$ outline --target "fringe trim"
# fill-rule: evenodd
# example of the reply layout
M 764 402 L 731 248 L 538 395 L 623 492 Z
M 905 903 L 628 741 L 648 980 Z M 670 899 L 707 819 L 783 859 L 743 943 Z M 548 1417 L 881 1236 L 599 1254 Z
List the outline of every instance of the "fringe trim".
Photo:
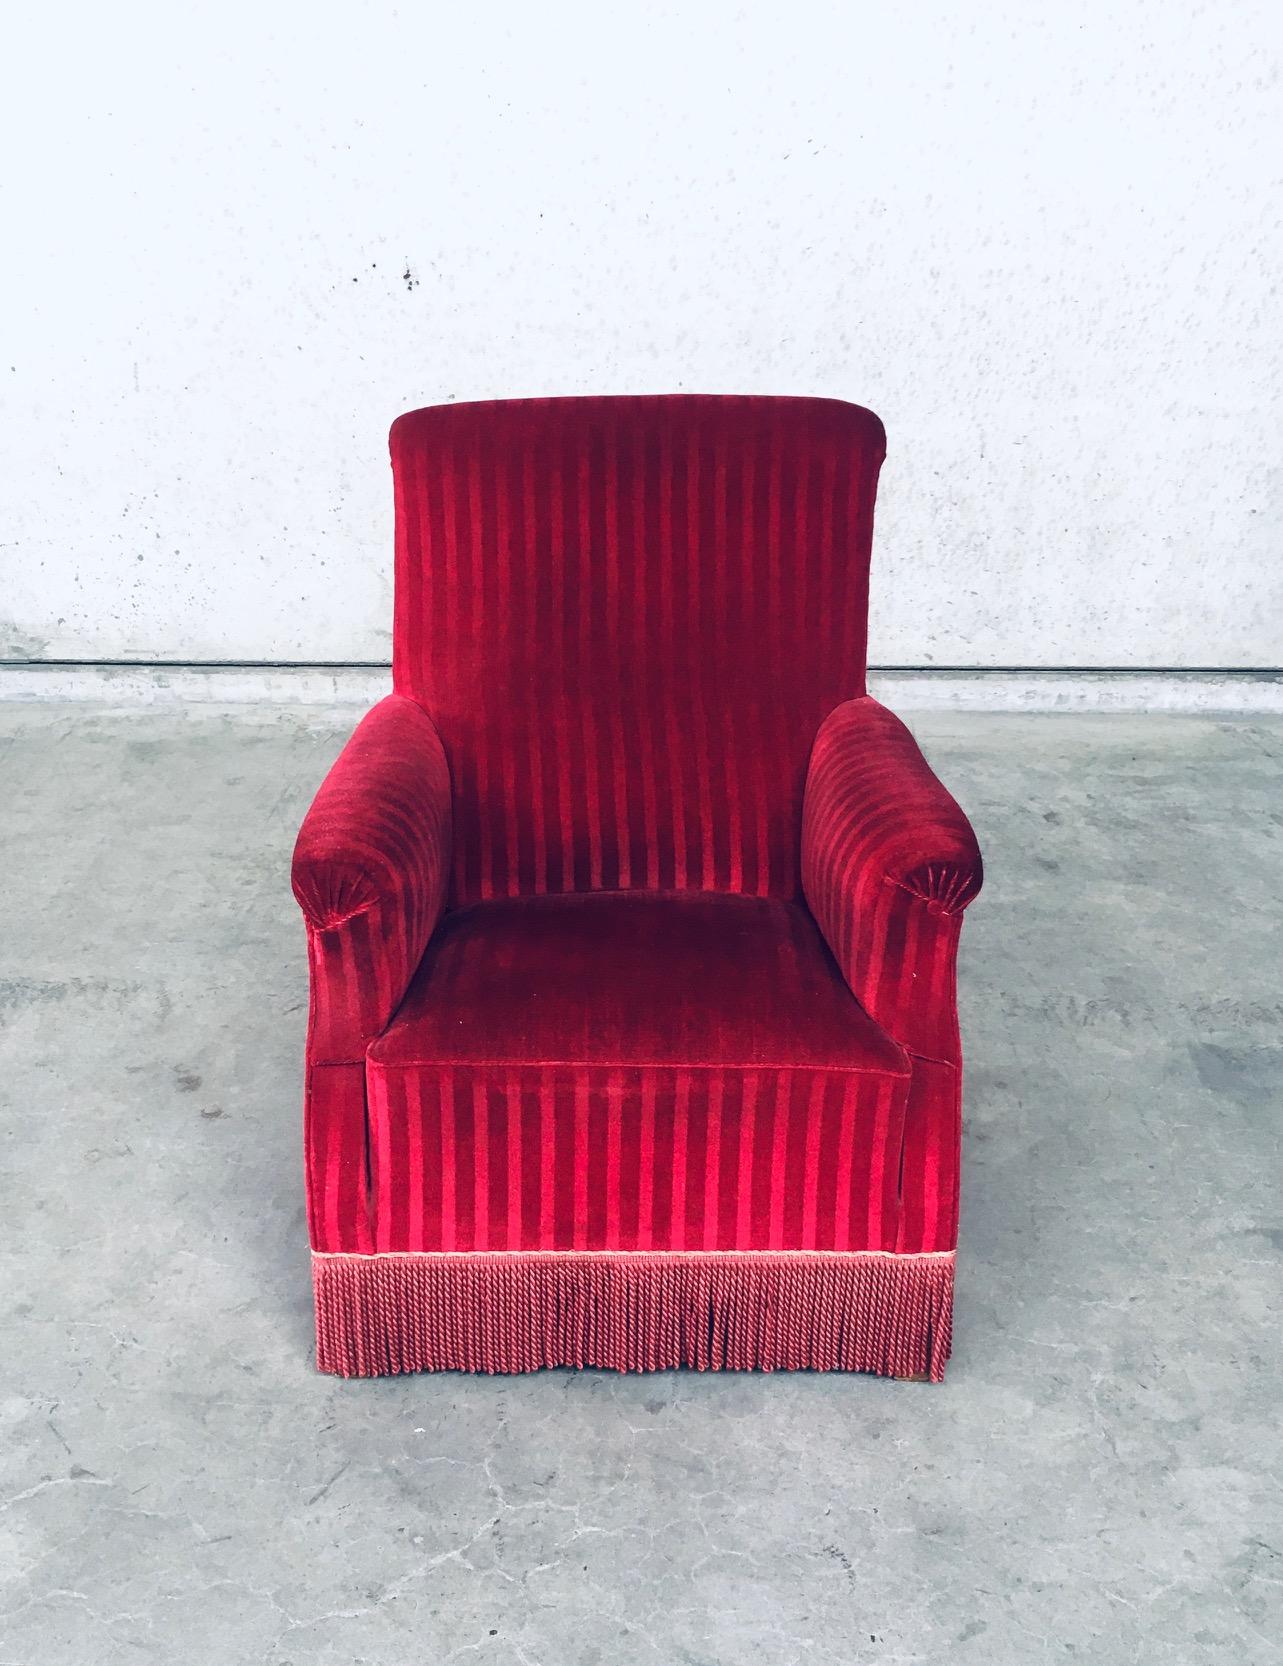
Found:
M 349 1255 L 313 1255 L 318 1369 L 345 1377 L 445 1370 L 507 1374 L 557 1366 L 639 1372 L 685 1367 L 701 1370 L 841 1370 L 941 1380 L 951 1347 L 954 1254 L 901 1255 L 885 1252 L 528 1252 Z

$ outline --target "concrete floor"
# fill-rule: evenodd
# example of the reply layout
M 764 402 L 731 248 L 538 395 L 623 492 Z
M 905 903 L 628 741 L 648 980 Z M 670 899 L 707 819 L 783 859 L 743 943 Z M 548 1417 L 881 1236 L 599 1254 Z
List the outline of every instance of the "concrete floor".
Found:
M 5 1666 L 467 1662 L 562 1666 L 1092 1662 L 1255 1663 L 1281 1659 L 1280 1331 L 1282 723 L 1173 718 L 931 716 L 913 725 L 978 826 L 990 880 L 964 931 L 963 1019 L 969 1059 L 966 1175 L 955 1358 L 942 1388 L 826 1376 L 430 1378 L 348 1384 L 314 1375 L 298 1147 L 305 955 L 286 870 L 297 821 L 355 714 L 0 706 L 0 870 L 6 877 L 0 969 L 0 1088 L 5 1104 L 0 1297 L 0 1660 Z

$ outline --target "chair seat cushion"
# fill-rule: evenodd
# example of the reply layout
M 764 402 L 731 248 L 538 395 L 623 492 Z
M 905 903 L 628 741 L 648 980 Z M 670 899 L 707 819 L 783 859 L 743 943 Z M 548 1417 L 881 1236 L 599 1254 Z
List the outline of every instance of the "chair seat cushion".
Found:
M 725 894 L 626 892 L 542 896 L 483 903 L 449 913 L 440 925 L 395 1020 L 369 1051 L 378 1065 L 479 1062 L 701 1066 L 802 1065 L 906 1074 L 905 1056 L 853 998 L 807 909 L 794 903 Z
M 895 1240 L 900 1145 L 910 1066 L 905 1054 L 854 1001 L 806 908 L 788 901 L 710 893 L 611 892 L 530 897 L 473 904 L 443 918 L 401 1009 L 367 1053 L 374 1211 L 379 1250 L 891 1248 Z

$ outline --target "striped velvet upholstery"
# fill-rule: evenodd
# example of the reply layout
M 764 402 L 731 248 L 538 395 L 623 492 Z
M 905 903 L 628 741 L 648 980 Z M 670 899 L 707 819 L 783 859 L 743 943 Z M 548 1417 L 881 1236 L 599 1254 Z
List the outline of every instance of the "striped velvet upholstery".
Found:
M 819 721 L 840 701 L 863 692 L 871 514 L 885 440 L 878 418 L 860 408 L 822 399 L 654 398 L 511 402 L 427 409 L 400 419 L 391 432 L 398 528 L 394 684 L 434 717 L 451 766 L 456 830 L 453 901 L 592 888 L 702 889 L 788 897 L 798 894 L 798 829 L 807 760 Z
M 909 1076 L 777 1066 L 763 1069 L 567 1065 L 373 1064 L 369 1072 L 375 1211 L 372 1242 L 378 1251 L 591 1250 L 865 1250 L 897 1247 L 899 1163 Z
M 806 898 L 853 992 L 870 1014 L 914 1057 L 914 1078 L 906 1129 L 900 1227 L 896 1247 L 904 1252 L 951 1247 L 956 1242 L 960 1143 L 961 1063 L 956 1000 L 956 960 L 962 911 L 980 890 L 983 869 L 974 834 L 962 811 L 934 776 L 905 725 L 870 697 L 846 702 L 829 715 L 817 736 L 808 776 L 802 837 L 803 882 Z
M 441 913 L 448 874 L 451 839 L 450 781 L 442 748 L 433 724 L 413 702 L 393 695 L 379 704 L 361 723 L 342 753 L 341 764 L 324 781 L 299 835 L 293 862 L 293 889 L 308 922 L 313 971 L 308 1053 L 315 1060 L 359 1062 L 370 1039 L 379 1033 L 398 1008 Z
M 957 1216 L 960 1076 L 954 971 L 961 913 L 981 884 L 972 831 L 900 723 L 864 694 L 868 561 L 883 429 L 870 412 L 829 400 L 675 397 L 506 402 L 415 411 L 392 429 L 397 531 L 393 694 L 363 722 L 322 787 L 299 836 L 293 883 L 308 924 L 312 995 L 308 1040 L 307 1175 L 321 1365 L 347 1374 L 421 1368 L 522 1369 L 545 1364 L 813 1366 L 939 1376 L 948 1353 Z
M 399 1007 L 441 913 L 447 883 L 451 841 L 450 784 L 442 746 L 432 723 L 414 702 L 393 695 L 365 716 L 319 791 L 300 830 L 293 859 L 293 889 L 307 921 L 310 979 L 305 1140 L 308 1215 L 314 1245 L 361 1252 L 370 1246 L 365 1051 Z
M 804 907 L 772 899 L 631 892 L 555 896 L 471 905 L 446 918 L 397 1017 L 368 1054 L 379 1249 L 891 1249 L 897 1237 L 899 1163 L 910 1062 L 856 1004 Z
M 819 729 L 809 770 L 802 835 L 803 884 L 806 898 L 851 987 L 864 1006 L 896 1040 L 922 1056 L 955 1063 L 959 1056 L 953 977 L 961 912 L 980 890 L 983 869 L 974 834 L 961 809 L 934 776 L 907 727 L 873 699 L 866 697 L 838 706 Z

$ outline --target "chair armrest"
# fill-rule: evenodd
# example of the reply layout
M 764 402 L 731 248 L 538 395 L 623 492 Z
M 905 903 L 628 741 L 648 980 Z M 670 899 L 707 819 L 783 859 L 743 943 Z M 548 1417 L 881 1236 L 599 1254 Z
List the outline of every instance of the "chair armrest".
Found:
M 956 949 L 962 911 L 981 889 L 982 863 L 974 833 L 962 810 L 933 774 L 909 730 L 891 713 L 866 695 L 836 708 L 822 723 L 814 746 L 805 790 L 802 841 L 802 879 L 805 898 L 854 995 L 892 1037 L 918 1056 L 956 1064 L 959 1056 L 955 984 Z
M 308 1052 L 311 1062 L 356 1062 L 399 1006 L 441 912 L 448 880 L 451 840 L 451 797 L 448 764 L 434 723 L 414 701 L 394 694 L 381 702 L 361 721 L 318 791 L 299 832 L 292 865 L 293 890 L 307 921 L 311 986 Z

